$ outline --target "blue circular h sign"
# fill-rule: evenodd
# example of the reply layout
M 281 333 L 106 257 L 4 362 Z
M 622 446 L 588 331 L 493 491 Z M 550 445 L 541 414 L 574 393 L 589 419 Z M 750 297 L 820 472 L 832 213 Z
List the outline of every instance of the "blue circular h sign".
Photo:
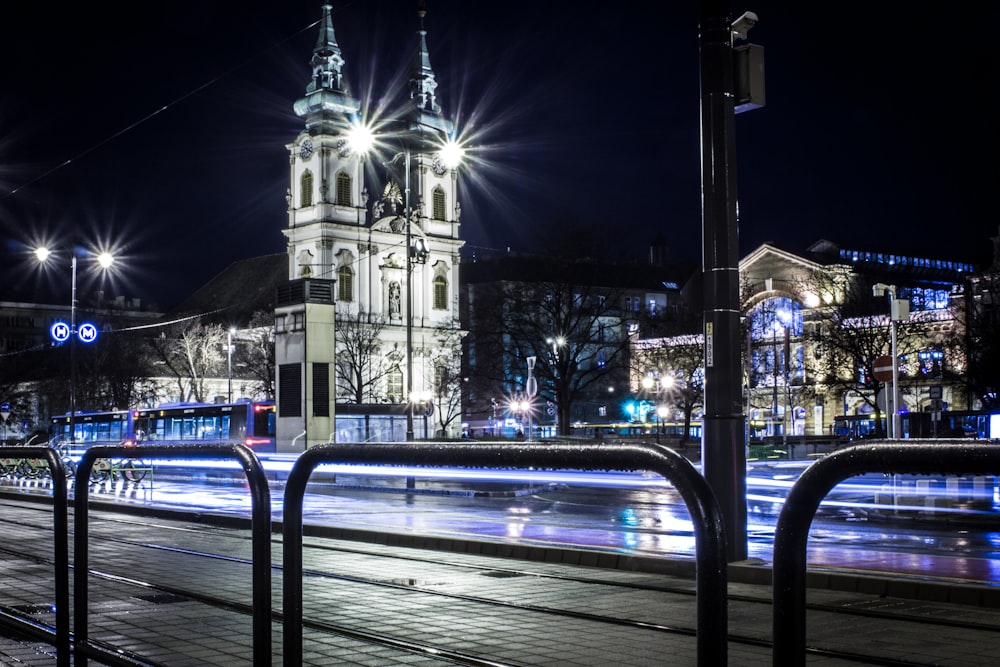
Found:
M 55 343 L 63 343 L 67 341 L 72 334 L 70 325 L 63 321 L 55 321 L 50 328 L 50 336 Z

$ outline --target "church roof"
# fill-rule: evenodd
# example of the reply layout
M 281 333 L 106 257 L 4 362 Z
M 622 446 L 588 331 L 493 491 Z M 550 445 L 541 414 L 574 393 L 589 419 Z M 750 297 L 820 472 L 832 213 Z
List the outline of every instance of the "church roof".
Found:
M 462 284 L 471 284 L 503 281 L 531 283 L 556 282 L 584 286 L 655 291 L 677 291 L 691 278 L 692 267 L 680 265 L 658 266 L 649 264 L 604 262 L 586 259 L 576 260 L 566 260 L 538 256 L 519 255 L 460 263 L 461 278 Z
M 222 323 L 226 325 L 242 325 L 249 321 L 256 311 L 274 313 L 277 286 L 288 280 L 288 256 L 284 253 L 250 258 L 234 262 L 198 290 L 190 297 L 168 313 L 167 319 L 188 315 L 205 314 L 203 321 Z

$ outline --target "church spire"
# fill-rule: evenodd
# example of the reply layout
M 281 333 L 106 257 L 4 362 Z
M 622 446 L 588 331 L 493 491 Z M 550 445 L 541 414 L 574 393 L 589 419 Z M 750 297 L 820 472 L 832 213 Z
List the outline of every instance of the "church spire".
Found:
M 426 32 L 423 21 L 426 11 L 426 3 L 422 0 L 418 6 L 418 16 L 420 20 L 417 49 L 414 60 L 413 77 L 410 82 L 411 88 L 411 98 L 416 108 L 422 111 L 440 114 L 442 110 L 437 103 L 435 93 L 437 86 L 436 80 L 431 65 L 426 40 Z
M 442 110 L 437 101 L 436 94 L 437 82 L 430 61 L 426 37 L 427 33 L 424 27 L 424 18 L 427 12 L 425 0 L 420 0 L 417 13 L 420 23 L 410 82 L 410 98 L 417 123 L 428 126 L 435 127 L 447 133 L 452 131 L 452 123 L 442 115 Z
M 306 89 L 306 94 L 311 93 L 319 89 L 327 89 L 347 93 L 342 87 L 342 69 L 344 61 L 334 33 L 331 15 L 332 6 L 328 3 L 324 3 L 322 7 L 323 14 L 320 23 L 320 29 L 310 62 L 312 69 L 312 78 Z
M 297 115 L 306 119 L 306 127 L 312 131 L 329 131 L 336 127 L 346 127 L 351 116 L 357 113 L 361 104 L 350 95 L 343 81 L 342 70 L 345 62 L 335 36 L 331 17 L 332 5 L 327 2 L 322 5 L 322 17 L 319 23 L 319 32 L 310 62 L 312 73 L 305 96 L 295 102 L 294 109 Z

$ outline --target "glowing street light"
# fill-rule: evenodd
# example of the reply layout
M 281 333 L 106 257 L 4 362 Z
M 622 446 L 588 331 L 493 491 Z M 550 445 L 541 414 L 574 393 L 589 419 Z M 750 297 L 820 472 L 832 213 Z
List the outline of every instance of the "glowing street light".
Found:
M 76 349 L 77 338 L 89 344 L 97 340 L 98 330 L 96 326 L 88 322 L 83 323 L 78 327 L 76 318 L 77 304 L 77 250 L 74 246 L 71 255 L 71 288 L 70 321 L 68 326 L 63 322 L 55 322 L 50 330 L 50 334 L 56 343 L 68 342 L 70 346 L 71 381 L 70 386 L 70 443 L 75 442 L 76 388 L 77 384 Z M 108 251 L 99 251 L 94 258 L 103 271 L 108 271 L 114 262 L 114 257 Z M 40 246 L 33 251 L 39 264 L 45 265 L 55 253 L 46 246 Z
M 404 163 L 404 217 L 406 252 L 406 298 L 407 308 L 405 321 L 406 333 L 406 394 L 408 402 L 406 436 L 407 441 L 414 441 L 413 418 L 414 403 L 413 398 L 413 295 L 412 280 L 413 262 L 424 263 L 429 252 L 422 238 L 419 246 L 415 246 L 412 239 L 412 225 L 410 200 L 411 140 L 408 136 L 397 136 L 401 146 Z M 347 145 L 356 154 L 364 156 L 374 151 L 379 140 L 377 132 L 370 126 L 358 120 L 353 120 L 347 138 Z M 456 169 L 461 162 L 465 151 L 452 137 L 447 137 L 439 146 L 436 156 L 443 166 L 449 169 Z M 432 129 L 440 136 L 440 128 L 401 119 L 394 119 L 390 122 L 405 124 L 408 131 L 422 133 L 423 128 Z M 398 153 L 393 160 L 400 158 Z

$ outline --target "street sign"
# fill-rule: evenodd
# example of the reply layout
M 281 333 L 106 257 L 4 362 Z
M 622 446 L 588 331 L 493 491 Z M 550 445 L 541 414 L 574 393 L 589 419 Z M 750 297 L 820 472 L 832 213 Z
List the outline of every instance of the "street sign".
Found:
M 876 359 L 872 369 L 874 378 L 883 382 L 891 382 L 893 378 L 893 361 L 891 356 L 887 355 L 883 355 Z
M 8 402 L 0 403 L 0 417 L 5 421 L 7 420 L 10 414 L 10 405 Z
M 53 341 L 57 343 L 64 343 L 71 337 L 71 328 L 69 324 L 63 321 L 55 321 L 50 328 L 50 335 Z
M 98 329 L 93 323 L 85 322 L 78 327 L 77 334 L 81 342 L 86 343 L 92 343 L 98 338 Z

